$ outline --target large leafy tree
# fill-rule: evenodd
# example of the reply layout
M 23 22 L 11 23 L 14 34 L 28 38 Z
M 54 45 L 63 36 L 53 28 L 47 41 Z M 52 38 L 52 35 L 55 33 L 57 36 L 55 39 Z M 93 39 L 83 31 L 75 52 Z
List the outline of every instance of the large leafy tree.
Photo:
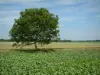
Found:
M 59 28 L 58 24 L 58 20 L 59 20 L 58 16 L 49 12 L 46 8 L 32 8 L 28 9 L 24 9 L 26 10 L 20 12 L 20 16 L 17 20 L 16 18 L 15 21 L 11 30 L 10 31 L 11 40 L 12 38 L 15 42 L 16 40 L 16 43 L 19 43 L 27 45 L 34 43 L 35 45 L 35 49 L 37 49 L 37 43 L 40 44 L 48 44 L 54 40 L 59 36 L 59 32 L 58 28 Z

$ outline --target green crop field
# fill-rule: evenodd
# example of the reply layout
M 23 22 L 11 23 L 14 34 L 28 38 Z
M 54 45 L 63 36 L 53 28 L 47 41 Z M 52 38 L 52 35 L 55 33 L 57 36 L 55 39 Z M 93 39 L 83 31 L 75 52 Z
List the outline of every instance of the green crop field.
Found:
M 61 49 L 63 50 L 57 49 L 51 49 L 45 50 L 43 49 L 35 51 L 36 50 L 19 50 L 1 51 L 0 54 L 0 75 L 100 75 L 100 49 L 98 48 L 99 49 L 90 48 L 86 49 L 88 48 L 84 48 L 82 49 L 79 48 L 75 49 Z

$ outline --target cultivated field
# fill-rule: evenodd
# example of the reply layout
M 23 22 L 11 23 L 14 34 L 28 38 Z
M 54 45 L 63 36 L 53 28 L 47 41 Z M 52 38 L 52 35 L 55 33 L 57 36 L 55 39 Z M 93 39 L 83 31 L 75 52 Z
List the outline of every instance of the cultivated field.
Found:
M 61 42 L 63 43 L 58 42 L 54 42 L 48 45 L 43 45 L 45 46 L 38 45 L 38 48 L 100 48 L 100 42 L 69 42 L 65 43 Z M 0 42 L 0 47 L 1 51 L 3 49 L 16 49 L 12 47 L 13 42 Z M 30 46 L 23 47 L 26 49 L 34 49 L 34 45 Z
M 35 50 L 34 49 L 34 45 L 30 46 L 24 47 L 26 49 L 13 49 L 11 45 L 12 45 L 12 42 L 0 42 L 0 75 L 100 75 L 100 42 L 77 42 L 59 43 L 52 43 L 46 46 L 41 47 L 39 44 L 39 48 L 41 49 Z
M 53 50 L 45 51 L 28 51 L 24 50 L 20 51 L 21 50 L 17 51 L 14 51 L 0 52 L 0 75 L 100 75 L 100 49 L 67 49 L 59 50 L 61 49 L 55 50 L 51 49 Z

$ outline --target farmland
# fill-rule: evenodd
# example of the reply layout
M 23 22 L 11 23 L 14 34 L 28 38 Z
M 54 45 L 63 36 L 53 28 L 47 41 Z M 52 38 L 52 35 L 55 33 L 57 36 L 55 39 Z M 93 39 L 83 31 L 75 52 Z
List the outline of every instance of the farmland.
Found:
M 68 43 L 64 42 L 53 42 L 53 43 L 46 45 L 43 46 L 39 45 L 38 44 L 38 48 L 54 48 L 52 49 L 57 48 L 62 48 L 60 49 L 65 48 L 100 48 L 100 42 L 66 42 Z M 3 49 L 14 49 L 12 46 L 13 42 L 0 42 L 0 47 L 1 51 Z M 34 49 L 34 43 L 33 45 L 24 47 L 26 49 Z
M 0 43 L 1 46 L 0 47 L 1 48 L 0 53 L 0 75 L 100 75 L 100 43 L 98 42 L 78 42 L 60 43 L 51 43 L 50 45 L 44 46 L 43 47 L 39 46 L 40 49 L 36 51 L 31 49 L 35 47 L 34 46 L 24 47 L 26 48 L 21 50 L 19 49 L 14 50 L 11 46 L 12 43 L 5 42 L 1 43 Z M 41 49 L 44 48 L 46 49 Z M 10 51 L 7 51 L 8 50 Z

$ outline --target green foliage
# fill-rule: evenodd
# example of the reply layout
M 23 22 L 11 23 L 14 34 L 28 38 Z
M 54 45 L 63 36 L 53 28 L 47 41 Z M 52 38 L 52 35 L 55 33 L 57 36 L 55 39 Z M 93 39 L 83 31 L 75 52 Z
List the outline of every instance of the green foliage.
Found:
M 70 50 L 59 50 L 52 52 L 33 52 L 35 53 L 29 52 L 30 53 L 24 52 L 15 51 L 9 52 L 1 52 L 0 55 L 0 75 L 100 75 L 100 50 L 83 49 L 76 49 L 78 50 L 72 49 L 68 49 Z
M 13 40 L 9 39 L 0 39 L 0 42 L 11 42 Z
M 58 28 L 59 28 L 58 24 L 58 20 L 59 20 L 58 16 L 51 13 L 46 9 L 44 8 L 32 8 L 28 9 L 25 9 L 25 11 L 20 12 L 20 17 L 17 19 L 15 19 L 15 22 L 11 30 L 10 31 L 10 35 L 12 40 L 14 40 L 18 43 L 22 42 L 20 43 L 23 44 L 23 43 L 26 44 L 32 42 L 34 42 L 35 46 L 37 44 L 35 43 L 44 44 L 48 44 L 58 37 L 59 36 L 59 32 Z

